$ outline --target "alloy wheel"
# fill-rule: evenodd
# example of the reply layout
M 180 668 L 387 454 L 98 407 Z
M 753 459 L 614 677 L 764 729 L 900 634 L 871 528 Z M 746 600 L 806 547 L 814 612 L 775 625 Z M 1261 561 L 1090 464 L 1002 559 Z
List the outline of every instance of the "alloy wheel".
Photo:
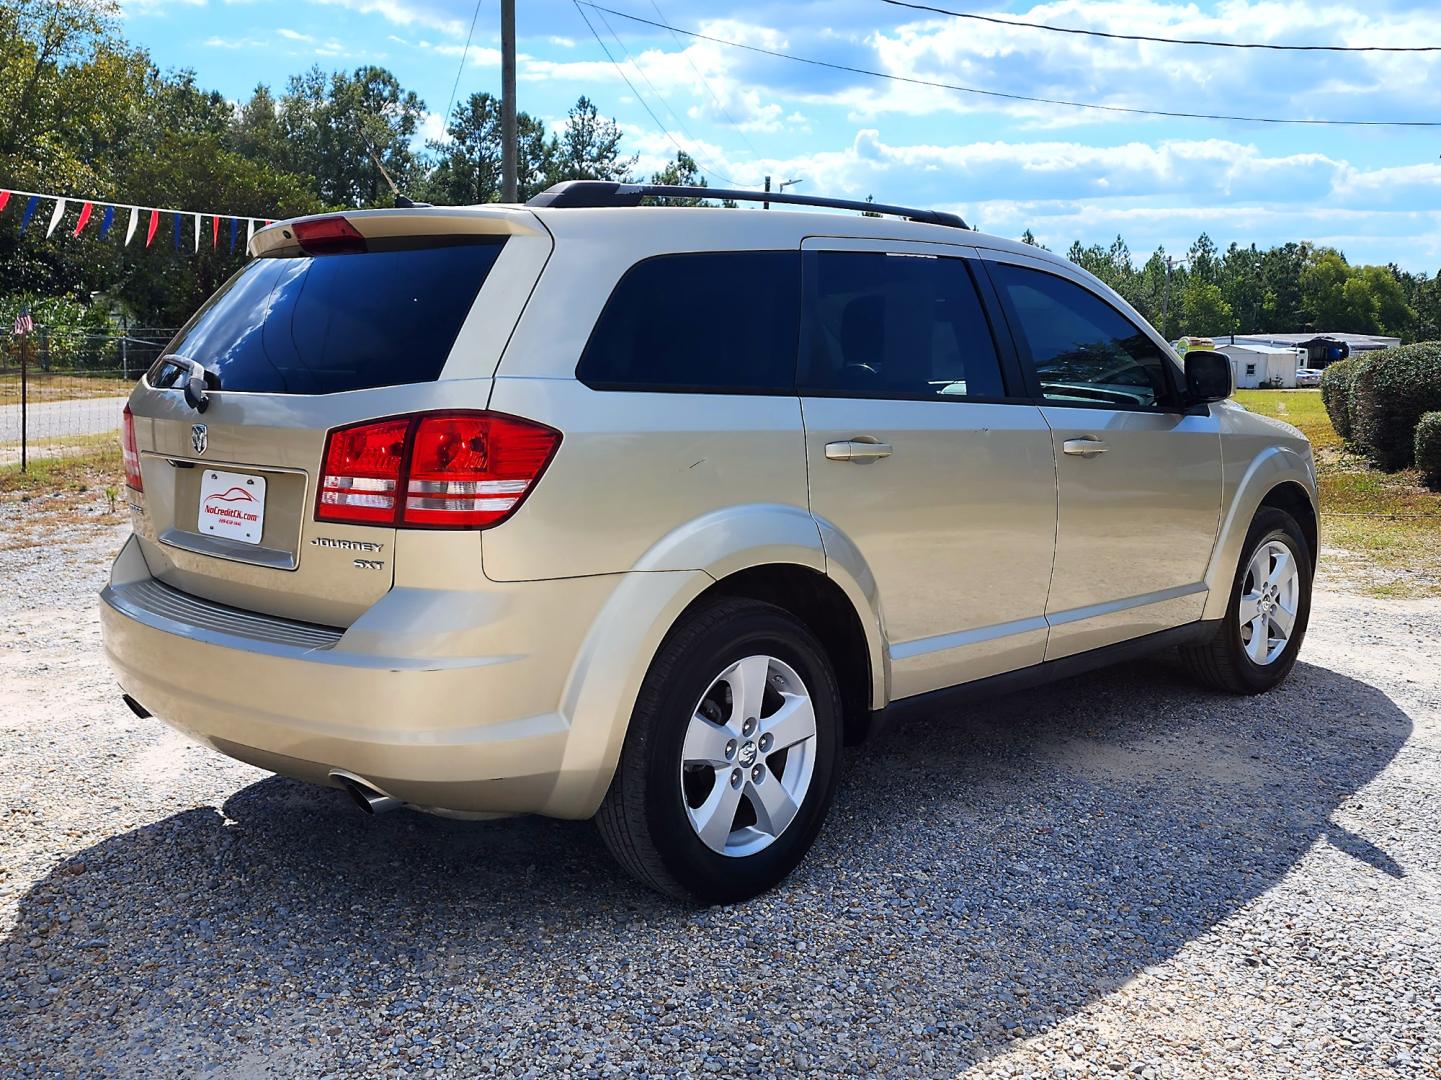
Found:
M 701 841 L 714 852 L 731 857 L 749 856 L 769 847 L 791 824 L 805 800 L 815 768 L 817 727 L 811 694 L 794 669 L 774 656 L 756 655 L 736 661 L 717 675 L 696 705 L 689 720 L 682 751 L 680 787 L 690 824 Z
M 1261 667 L 1278 660 L 1289 644 L 1296 620 L 1301 594 L 1301 580 L 1295 556 L 1283 542 L 1271 540 L 1257 547 L 1248 564 L 1238 608 L 1242 644 L 1251 661 Z

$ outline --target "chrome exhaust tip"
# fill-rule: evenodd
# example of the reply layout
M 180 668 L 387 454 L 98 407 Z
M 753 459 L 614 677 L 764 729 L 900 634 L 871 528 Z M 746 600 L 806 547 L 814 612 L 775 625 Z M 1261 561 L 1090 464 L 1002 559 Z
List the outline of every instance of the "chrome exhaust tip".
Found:
M 402 801 L 385 793 L 354 774 L 338 770 L 332 770 L 328 775 L 341 786 L 363 812 L 374 815 L 390 811 L 403 805 Z

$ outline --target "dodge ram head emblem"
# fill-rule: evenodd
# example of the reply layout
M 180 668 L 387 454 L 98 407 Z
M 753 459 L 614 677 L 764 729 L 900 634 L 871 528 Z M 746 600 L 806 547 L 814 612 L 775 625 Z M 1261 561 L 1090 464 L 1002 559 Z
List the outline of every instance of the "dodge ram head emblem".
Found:
M 204 455 L 208 446 L 208 433 L 206 425 L 202 424 L 193 424 L 191 430 L 191 443 L 197 455 Z

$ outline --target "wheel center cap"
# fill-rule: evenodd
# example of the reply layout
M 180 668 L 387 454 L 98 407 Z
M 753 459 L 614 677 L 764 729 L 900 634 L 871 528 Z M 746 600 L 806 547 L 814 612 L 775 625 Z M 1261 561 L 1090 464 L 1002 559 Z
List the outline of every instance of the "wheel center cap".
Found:
M 741 766 L 748 767 L 754 764 L 757 756 L 757 747 L 755 741 L 747 741 L 740 748 L 738 754 L 738 761 Z

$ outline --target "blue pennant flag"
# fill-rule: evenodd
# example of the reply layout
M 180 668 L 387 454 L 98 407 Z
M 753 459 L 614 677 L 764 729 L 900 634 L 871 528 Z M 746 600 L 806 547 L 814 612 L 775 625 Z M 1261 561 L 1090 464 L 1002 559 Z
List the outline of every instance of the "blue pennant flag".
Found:
M 236 244 L 238 228 L 238 218 L 231 217 L 230 222 L 229 251 L 233 254 Z
M 115 206 L 107 206 L 103 216 L 99 231 L 99 236 L 101 239 L 105 238 L 113 223 L 115 214 Z
M 25 209 L 23 213 L 19 231 L 23 236 L 34 214 L 38 204 L 38 196 L 31 196 L 28 201 Z
M 180 251 L 181 234 L 182 226 L 180 214 L 175 214 L 173 221 L 173 246 L 176 251 Z

